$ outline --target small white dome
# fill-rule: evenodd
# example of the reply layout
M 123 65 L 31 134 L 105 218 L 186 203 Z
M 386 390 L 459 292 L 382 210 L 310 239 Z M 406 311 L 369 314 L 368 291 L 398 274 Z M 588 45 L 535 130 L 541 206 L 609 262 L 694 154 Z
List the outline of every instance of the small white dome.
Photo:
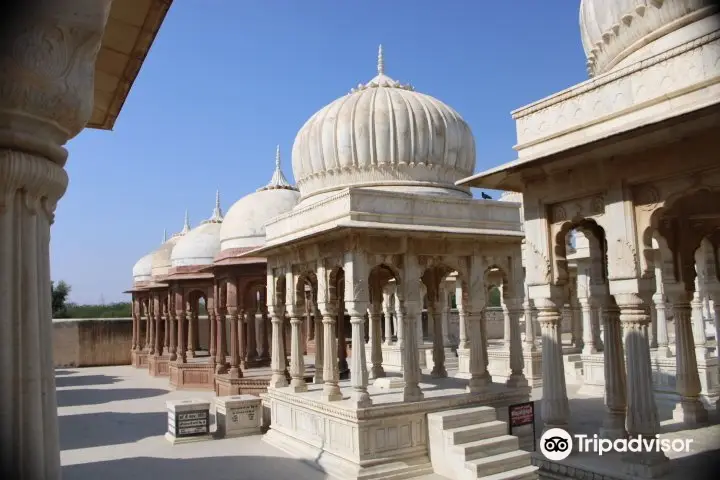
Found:
M 183 228 L 180 232 L 174 235 L 169 239 L 164 238 L 162 245 L 153 253 L 152 266 L 152 276 L 157 278 L 167 275 L 171 266 L 171 254 L 173 249 L 176 244 L 184 235 L 190 231 L 189 220 L 188 215 L 186 210 L 185 216 L 185 220 Z
M 220 252 L 220 231 L 223 220 L 223 216 L 220 206 L 219 192 L 217 191 L 215 205 L 211 218 L 202 222 L 199 226 L 189 231 L 180 238 L 172 249 L 171 258 L 171 267 L 176 267 L 212 264 L 215 256 Z
M 580 11 L 580 32 L 587 60 L 588 73 L 592 76 L 597 75 L 628 64 L 622 60 L 638 61 L 679 45 L 698 37 L 718 28 L 718 19 L 707 18 L 718 12 L 715 0 L 581 0 Z M 680 30 L 684 31 L 670 42 L 661 41 L 662 46 L 652 44 L 657 40 Z
M 133 268 L 133 281 L 136 283 L 140 282 L 144 282 L 152 280 L 152 262 L 153 252 L 144 256 L 139 260 L 136 263 Z
M 297 204 L 300 195 L 295 187 L 290 184 L 282 173 L 279 145 L 276 150 L 275 169 L 269 183 L 264 187 L 242 198 L 232 205 L 224 219 L 220 233 L 220 249 L 225 250 L 237 248 L 252 248 L 262 246 L 265 242 L 265 225 L 273 218 L 290 211 Z
M 221 223 L 210 222 L 206 222 L 193 229 L 179 240 L 172 250 L 171 257 L 171 266 L 176 267 L 196 265 L 205 265 L 212 264 L 215 256 L 220 252 L 220 235 Z
M 475 142 L 470 128 L 455 110 L 431 96 L 416 92 L 409 85 L 403 85 L 384 74 L 384 63 L 381 46 L 378 58 L 378 75 L 370 81 L 331 103 L 312 116 L 299 131 L 294 142 L 292 157 L 293 173 L 303 199 L 350 186 L 361 186 L 469 197 L 469 190 L 455 185 L 455 181 L 473 174 L 475 166 Z

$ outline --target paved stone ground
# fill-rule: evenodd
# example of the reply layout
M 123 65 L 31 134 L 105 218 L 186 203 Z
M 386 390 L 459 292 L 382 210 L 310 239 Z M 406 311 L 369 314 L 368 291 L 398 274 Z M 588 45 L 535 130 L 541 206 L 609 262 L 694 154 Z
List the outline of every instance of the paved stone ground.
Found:
M 165 400 L 199 398 L 213 399 L 215 393 L 208 391 L 175 391 L 168 389 L 168 379 L 150 377 L 145 370 L 137 370 L 129 366 L 75 369 L 57 369 L 56 374 L 62 464 L 64 480 L 235 480 L 319 480 L 327 477 L 303 461 L 291 458 L 285 453 L 262 442 L 260 436 L 253 436 L 176 445 L 172 445 L 163 437 L 167 427 Z M 703 478 L 700 474 L 720 467 L 710 465 L 720 457 L 720 417 L 716 412 L 711 416 L 713 425 L 691 430 L 684 429 L 670 420 L 670 411 L 662 409 L 663 435 L 673 438 L 693 438 L 691 453 L 682 455 L 671 455 L 677 465 L 666 479 L 679 479 L 692 472 L 694 480 Z M 571 429 L 575 432 L 596 433 L 604 415 L 603 398 L 577 396 L 578 386 L 568 385 L 572 415 Z M 628 478 L 619 473 L 622 467 L 619 455 L 597 456 L 573 455 L 567 462 L 612 473 L 611 478 Z M 538 437 L 542 430 L 538 401 L 537 429 Z M 541 388 L 533 392 L 533 400 L 541 399 Z M 444 477 L 429 475 L 421 480 L 438 480 Z M 716 469 L 717 475 L 707 478 L 720 478 L 720 469 Z

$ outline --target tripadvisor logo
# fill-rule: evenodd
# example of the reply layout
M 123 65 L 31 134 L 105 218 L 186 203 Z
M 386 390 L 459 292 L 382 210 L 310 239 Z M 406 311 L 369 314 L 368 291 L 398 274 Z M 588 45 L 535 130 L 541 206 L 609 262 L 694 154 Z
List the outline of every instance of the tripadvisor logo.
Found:
M 601 456 L 609 452 L 631 453 L 650 452 L 662 452 L 689 453 L 693 439 L 679 439 L 660 438 L 657 434 L 651 437 L 640 436 L 633 438 L 624 438 L 613 440 L 601 438 L 596 434 L 591 437 L 584 434 L 577 434 L 573 436 L 563 429 L 557 428 L 552 428 L 543 433 L 540 442 L 540 449 L 543 455 L 550 460 L 557 461 L 566 459 L 571 453 L 575 444 L 578 452 L 594 452 Z

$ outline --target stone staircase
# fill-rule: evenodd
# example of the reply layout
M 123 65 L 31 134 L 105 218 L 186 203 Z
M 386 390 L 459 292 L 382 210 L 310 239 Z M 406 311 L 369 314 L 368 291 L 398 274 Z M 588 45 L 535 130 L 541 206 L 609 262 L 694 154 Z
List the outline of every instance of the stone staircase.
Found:
M 428 414 L 429 444 L 431 461 L 435 473 L 454 480 L 466 480 L 482 478 L 488 480 L 534 480 L 538 478 L 537 467 L 531 465 L 531 453 L 519 449 L 519 438 L 507 434 L 508 430 L 507 423 L 497 420 L 496 408 L 481 406 L 444 411 Z

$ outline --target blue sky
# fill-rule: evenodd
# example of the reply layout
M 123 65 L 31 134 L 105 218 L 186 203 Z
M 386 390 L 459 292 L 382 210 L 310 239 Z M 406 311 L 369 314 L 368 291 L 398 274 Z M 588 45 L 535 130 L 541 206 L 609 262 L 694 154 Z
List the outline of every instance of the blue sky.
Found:
M 353 2 L 333 0 L 177 0 L 171 8 L 112 132 L 86 130 L 68 144 L 70 187 L 58 206 L 51 242 L 52 279 L 66 281 L 72 286 L 71 300 L 82 303 L 112 302 L 129 298 L 121 293 L 132 284 L 132 264 L 161 243 L 164 228 L 170 234 L 180 230 L 186 207 L 193 226 L 211 215 L 216 189 L 220 189 L 223 209 L 267 182 L 272 172 L 276 143 L 282 147 L 284 171 L 291 178 L 290 153 L 296 132 L 314 112 L 375 75 L 377 45 L 383 43 L 386 73 L 398 81 L 411 83 L 421 92 L 435 96 L 456 109 L 470 125 L 476 138 L 477 172 L 514 159 L 515 128 L 510 111 L 586 79 L 585 62 L 578 30 L 579 1 L 551 0 L 459 1 L 406 0 Z

